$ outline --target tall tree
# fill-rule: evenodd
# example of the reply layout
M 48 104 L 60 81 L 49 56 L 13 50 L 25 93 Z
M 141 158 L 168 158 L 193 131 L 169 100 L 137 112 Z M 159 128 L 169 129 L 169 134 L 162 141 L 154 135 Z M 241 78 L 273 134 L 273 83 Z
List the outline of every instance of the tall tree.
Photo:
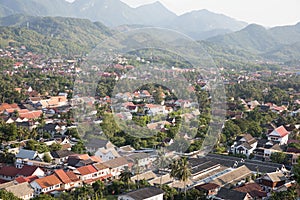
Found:
M 132 175 L 133 175 L 131 171 L 130 171 L 128 167 L 127 167 L 121 172 L 120 177 L 120 181 L 124 182 L 124 184 L 125 182 L 128 188 L 129 191 L 130 189 L 130 184 Z
M 171 159 L 170 158 L 166 156 L 166 150 L 163 148 L 162 148 L 158 150 L 158 154 L 157 158 L 154 163 L 155 166 L 157 166 L 158 173 L 159 172 L 164 168 L 167 168 L 170 164 L 171 163 Z M 161 174 L 160 181 L 160 187 L 162 187 L 162 177 L 163 177 L 161 173 L 160 176 Z
M 191 171 L 189 167 L 189 163 L 187 159 L 188 158 L 183 157 L 178 160 L 176 160 L 172 163 L 171 168 L 171 174 L 170 172 L 171 177 L 175 178 L 183 182 L 184 184 L 184 188 L 185 198 L 186 200 L 186 184 L 188 180 L 191 175 Z

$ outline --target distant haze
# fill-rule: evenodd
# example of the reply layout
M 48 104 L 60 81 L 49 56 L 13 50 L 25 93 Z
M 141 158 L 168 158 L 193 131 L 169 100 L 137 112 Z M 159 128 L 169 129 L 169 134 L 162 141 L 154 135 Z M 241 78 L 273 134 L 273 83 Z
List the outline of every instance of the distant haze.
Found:
M 224 14 L 228 16 L 232 17 L 238 20 L 245 21 L 249 23 L 256 23 L 265 26 L 270 27 L 284 25 L 291 25 L 295 24 L 300 21 L 300 0 L 183 0 L 159 0 L 163 4 L 170 10 L 174 12 L 178 15 L 194 10 L 206 9 L 213 12 Z M 124 2 L 133 7 L 136 7 L 145 4 L 152 3 L 158 0 L 122 0 Z

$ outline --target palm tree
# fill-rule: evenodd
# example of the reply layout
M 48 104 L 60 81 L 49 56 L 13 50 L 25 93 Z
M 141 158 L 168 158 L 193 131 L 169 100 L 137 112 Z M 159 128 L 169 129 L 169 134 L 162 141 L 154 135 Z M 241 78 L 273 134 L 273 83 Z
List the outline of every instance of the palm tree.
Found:
M 134 171 L 134 175 L 138 176 L 137 177 L 137 187 L 139 190 L 139 183 L 140 179 L 139 181 L 139 176 L 141 169 L 140 165 L 139 167 L 139 163 L 138 159 L 135 159 L 134 162 L 134 167 L 133 165 Z
M 93 190 L 94 190 L 95 198 L 102 198 L 103 196 L 103 192 L 105 188 L 105 186 L 103 182 L 99 180 L 96 181 L 96 182 L 92 184 Z
M 164 148 L 160 148 L 162 149 L 158 150 L 158 154 L 157 158 L 154 163 L 155 167 L 156 165 L 159 173 L 161 169 L 165 168 L 170 165 L 171 161 L 171 159 L 166 156 L 166 150 Z M 160 176 L 161 174 L 160 179 L 160 188 L 162 185 L 162 177 L 163 177 L 161 173 Z
M 191 171 L 189 167 L 189 161 L 188 163 L 187 158 L 183 157 L 178 160 L 174 160 L 174 161 L 171 165 L 171 171 L 170 176 L 179 180 L 183 182 L 184 182 L 184 187 L 185 199 L 186 197 L 186 184 L 188 180 L 191 175 Z
M 128 190 L 130 190 L 130 183 L 132 175 L 133 175 L 131 171 L 130 172 L 127 166 L 124 170 L 124 171 L 121 172 L 120 177 L 120 181 L 121 181 L 127 184 Z

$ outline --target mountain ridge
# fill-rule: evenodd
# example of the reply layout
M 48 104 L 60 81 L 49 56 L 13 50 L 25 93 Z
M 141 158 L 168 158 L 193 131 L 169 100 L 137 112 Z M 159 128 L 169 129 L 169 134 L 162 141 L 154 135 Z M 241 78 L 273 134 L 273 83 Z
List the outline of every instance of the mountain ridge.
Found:
M 0 17 L 3 17 L 14 14 L 21 14 L 37 16 L 57 16 L 66 17 L 85 18 L 94 21 L 99 21 L 110 27 L 114 27 L 122 25 L 130 25 L 134 24 L 148 26 L 154 26 L 182 31 L 184 33 L 195 39 L 204 39 L 208 37 L 231 32 L 239 30 L 245 27 L 247 23 L 238 21 L 224 15 L 218 14 L 208 11 L 199 11 L 195 20 L 193 16 L 197 11 L 178 16 L 169 10 L 162 4 L 158 2 L 134 8 L 119 0 L 77 0 L 71 3 L 64 0 L 0 0 Z M 213 33 L 213 35 L 209 35 L 208 33 Z

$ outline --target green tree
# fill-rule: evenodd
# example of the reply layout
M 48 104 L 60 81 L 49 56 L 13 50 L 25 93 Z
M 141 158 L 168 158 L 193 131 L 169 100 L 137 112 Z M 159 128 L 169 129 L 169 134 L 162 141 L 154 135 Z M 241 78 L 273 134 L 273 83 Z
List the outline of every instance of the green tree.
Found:
M 119 179 L 120 177 L 120 181 L 124 182 L 124 184 L 125 182 L 128 188 L 128 190 L 130 190 L 130 186 L 131 178 L 133 175 L 132 173 L 128 168 L 127 166 L 121 173 Z
M 153 93 L 152 95 L 156 103 L 161 104 L 164 100 L 163 96 L 164 92 L 161 86 L 159 86 Z
M 236 136 L 240 135 L 241 133 L 242 135 L 242 132 L 239 126 L 236 125 L 233 121 L 229 120 L 225 123 L 225 126 L 222 132 L 226 137 L 229 144 L 232 143 Z
M 56 151 L 61 150 L 62 146 L 61 145 L 57 143 L 52 143 L 54 144 L 50 145 L 49 150 L 52 151 Z
M 103 182 L 99 180 L 96 181 L 96 182 L 92 184 L 93 189 L 95 194 L 96 197 L 97 195 L 97 198 L 102 198 L 103 196 L 103 192 L 105 188 L 105 186 Z
M 86 153 L 86 151 L 83 141 L 79 140 L 81 141 L 79 141 L 73 146 L 72 146 L 71 150 L 76 153 L 81 154 Z
M 40 195 L 32 199 L 35 200 L 55 200 L 57 199 L 49 195 L 45 194 L 40 194 Z
M 294 165 L 292 170 L 294 174 L 295 178 L 296 182 L 297 180 L 298 185 L 300 185 L 300 158 L 299 158 L 296 165 Z
M 290 188 L 286 191 L 278 192 L 272 192 L 270 199 L 273 200 L 297 200 L 297 193 L 295 188 Z
M 187 160 L 187 158 L 183 157 L 178 160 L 174 160 L 172 164 L 171 165 L 171 171 L 170 173 L 171 177 L 175 178 L 184 183 L 184 188 L 185 198 L 187 197 L 186 194 L 186 184 L 189 179 L 189 178 L 191 175 L 191 169 L 189 168 L 189 164 Z
M 288 160 L 287 154 L 286 154 L 282 152 L 275 152 L 271 154 L 270 158 L 272 162 L 281 164 L 285 164 L 289 161 Z
M 21 199 L 15 196 L 14 195 L 14 194 L 5 190 L 0 190 L 0 199 L 7 200 L 21 200 Z
M 161 189 L 165 192 L 164 195 L 164 200 L 173 200 L 174 198 L 174 196 L 178 195 L 178 191 L 174 188 L 171 187 L 167 185 L 162 185 Z
M 52 160 L 49 154 L 50 153 L 45 153 L 43 158 L 44 162 L 50 163 Z

